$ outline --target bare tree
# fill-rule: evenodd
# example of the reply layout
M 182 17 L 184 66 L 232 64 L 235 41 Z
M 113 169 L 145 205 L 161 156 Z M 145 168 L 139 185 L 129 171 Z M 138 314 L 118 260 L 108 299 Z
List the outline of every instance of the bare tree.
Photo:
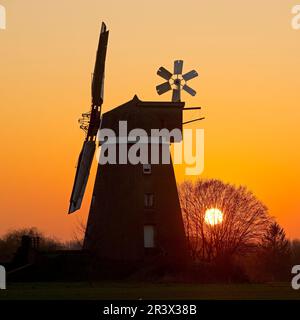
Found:
M 73 238 L 70 242 L 75 249 L 82 249 L 83 247 L 85 234 L 86 228 L 86 223 L 84 223 L 84 221 L 80 219 L 77 219 L 76 229 L 73 233 Z
M 265 232 L 272 220 L 268 214 L 266 206 L 255 197 L 252 193 L 242 186 L 236 187 L 218 180 L 199 180 L 194 183 L 190 182 L 184 182 L 179 187 L 179 194 L 186 233 L 190 254 L 194 260 L 208 261 L 231 256 L 248 252 L 260 242 Z M 222 213 L 222 222 L 214 224 L 210 224 L 206 221 L 205 217 L 207 210 L 212 208 L 219 209 Z

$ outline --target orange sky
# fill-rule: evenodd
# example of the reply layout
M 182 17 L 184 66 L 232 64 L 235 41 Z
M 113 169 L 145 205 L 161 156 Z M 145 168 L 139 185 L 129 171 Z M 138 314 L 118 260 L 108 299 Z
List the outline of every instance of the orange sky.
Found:
M 35 225 L 44 231 L 63 239 L 71 238 L 76 230 L 78 222 L 86 219 L 94 176 L 89 180 L 88 192 L 81 211 L 68 217 L 67 209 L 75 171 L 75 166 L 84 135 L 76 124 L 81 113 L 90 109 L 90 84 L 101 21 L 105 20 L 111 32 L 108 51 L 104 110 L 108 110 L 132 98 L 135 93 L 143 100 L 168 100 L 169 96 L 157 97 L 155 87 L 161 81 L 156 75 L 157 68 L 162 65 L 171 68 L 173 59 L 185 59 L 185 70 L 196 69 L 201 75 L 190 84 L 198 93 L 195 98 L 184 96 L 187 106 L 202 106 L 206 121 L 193 125 L 205 128 L 205 170 L 202 177 L 218 178 L 230 183 L 247 185 L 269 208 L 270 214 L 276 217 L 291 237 L 300 237 L 299 170 L 300 156 L 299 140 L 300 132 L 299 84 L 300 66 L 300 32 L 291 28 L 291 8 L 298 2 L 285 0 L 244 1 L 236 0 L 168 0 L 162 1 L 126 0 L 66 0 L 62 1 L 14 0 L 0 0 L 7 10 L 7 30 L 0 32 L 0 102 L 2 119 L 0 129 L 1 144 L 0 189 L 0 234 L 11 228 Z M 182 168 L 176 168 L 178 182 L 184 179 Z M 188 119 L 199 116 L 198 112 L 188 113 Z

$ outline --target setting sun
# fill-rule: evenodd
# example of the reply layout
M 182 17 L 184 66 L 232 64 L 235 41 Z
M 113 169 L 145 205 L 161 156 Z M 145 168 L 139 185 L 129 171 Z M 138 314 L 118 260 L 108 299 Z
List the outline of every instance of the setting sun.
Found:
M 223 215 L 222 211 L 216 208 L 209 208 L 211 209 L 207 209 L 205 213 L 205 223 L 210 225 L 213 226 L 222 223 L 223 219 Z

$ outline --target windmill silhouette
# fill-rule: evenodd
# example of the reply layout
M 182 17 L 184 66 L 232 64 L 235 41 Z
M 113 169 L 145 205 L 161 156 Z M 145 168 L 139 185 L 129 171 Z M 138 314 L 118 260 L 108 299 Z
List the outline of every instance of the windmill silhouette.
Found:
M 186 264 L 187 258 L 187 249 L 183 223 L 172 162 L 165 164 L 159 163 L 151 164 L 151 154 L 149 154 L 149 162 L 144 164 L 125 164 L 118 162 L 114 164 L 98 164 L 84 241 L 83 249 L 90 253 L 99 264 L 99 270 L 109 271 L 117 273 L 134 270 L 142 265 L 154 265 L 158 263 L 163 263 L 173 267 Z M 142 101 L 136 96 L 131 100 L 103 114 L 101 112 L 103 101 L 105 60 L 109 33 L 104 23 L 102 25 L 92 85 L 92 104 L 90 112 L 84 114 L 80 120 L 80 126 L 87 134 L 80 154 L 73 188 L 70 201 L 69 214 L 80 209 L 96 147 L 96 137 L 98 128 L 108 128 L 117 133 L 116 145 L 120 145 L 123 138 L 119 131 L 119 121 L 127 121 L 128 131 L 138 128 L 142 128 L 150 135 L 151 129 L 155 128 L 172 130 L 176 129 L 182 130 L 182 120 L 183 110 L 200 108 L 184 108 L 184 102 L 179 101 L 181 89 L 194 95 L 195 91 L 186 85 L 187 81 L 198 75 L 194 70 L 179 77 L 182 72 L 183 60 L 175 61 L 174 78 L 173 102 Z M 169 82 L 157 87 L 159 95 L 167 91 L 174 76 L 165 69 L 161 67 L 157 73 Z M 127 148 L 133 143 L 127 140 Z M 101 149 L 100 158 L 104 156 Z

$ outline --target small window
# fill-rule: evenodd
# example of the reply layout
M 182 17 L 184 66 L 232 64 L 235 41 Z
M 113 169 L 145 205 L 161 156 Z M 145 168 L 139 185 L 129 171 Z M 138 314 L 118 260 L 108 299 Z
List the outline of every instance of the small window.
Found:
M 146 174 L 151 174 L 152 171 L 151 164 L 143 164 L 143 173 Z
M 155 246 L 155 227 L 152 225 L 145 225 L 144 228 L 144 248 L 154 248 Z
M 154 194 L 152 193 L 146 193 L 144 196 L 144 206 L 147 208 L 152 208 L 154 205 Z

